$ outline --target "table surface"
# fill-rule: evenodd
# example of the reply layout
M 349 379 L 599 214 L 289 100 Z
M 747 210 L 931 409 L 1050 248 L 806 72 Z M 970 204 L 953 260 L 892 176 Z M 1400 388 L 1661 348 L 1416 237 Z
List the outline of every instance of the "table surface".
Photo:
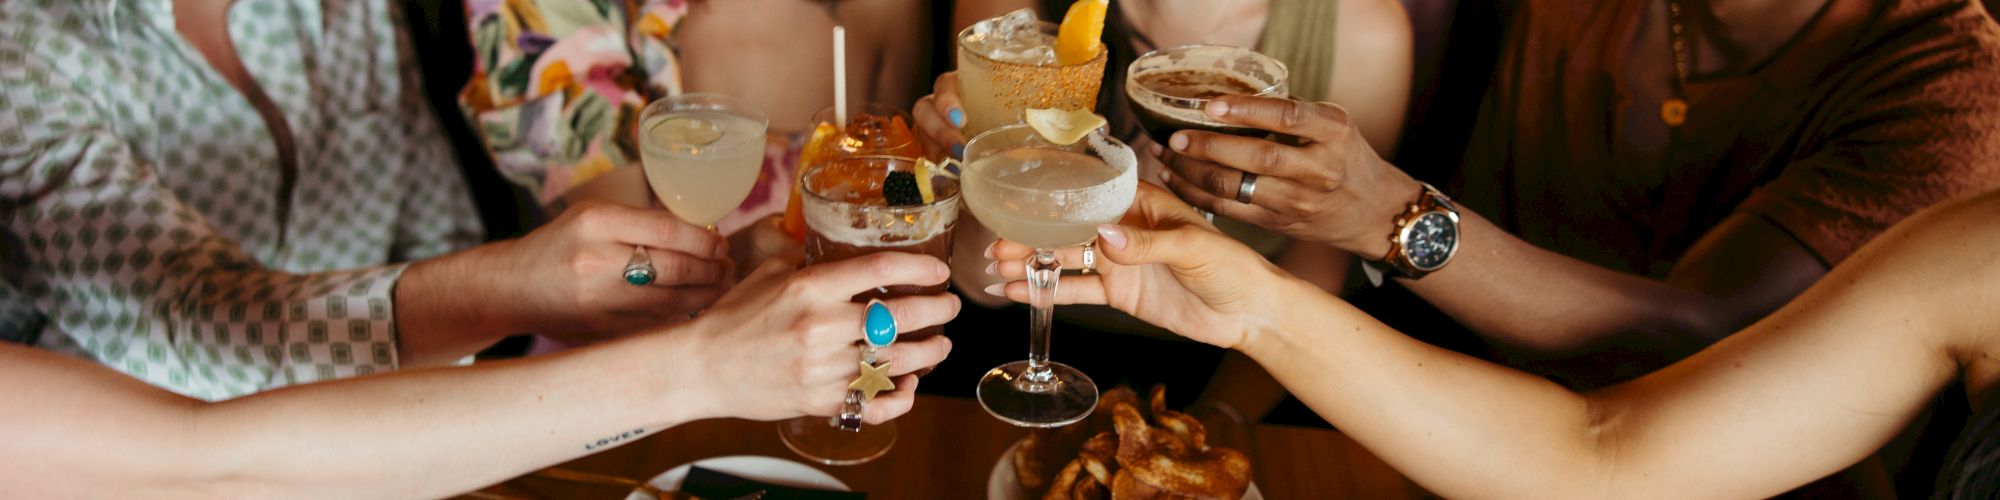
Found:
M 983 498 L 991 470 L 1005 450 L 1028 432 L 990 417 L 973 399 L 922 395 L 913 411 L 897 420 L 900 435 L 894 448 L 873 462 L 852 466 L 818 466 L 853 488 L 877 499 Z M 1333 430 L 1275 425 L 1249 425 L 1233 433 L 1224 429 L 1211 430 L 1212 441 L 1235 441 L 1227 444 L 1246 453 L 1252 461 L 1256 485 L 1266 498 L 1417 498 L 1429 495 L 1345 435 Z M 779 440 L 774 423 L 727 419 L 695 422 L 660 432 L 639 441 L 557 466 L 567 469 L 645 480 L 678 465 L 713 457 L 736 455 L 762 455 L 801 461 Z M 485 497 L 581 499 L 623 499 L 629 489 L 524 476 L 481 490 Z

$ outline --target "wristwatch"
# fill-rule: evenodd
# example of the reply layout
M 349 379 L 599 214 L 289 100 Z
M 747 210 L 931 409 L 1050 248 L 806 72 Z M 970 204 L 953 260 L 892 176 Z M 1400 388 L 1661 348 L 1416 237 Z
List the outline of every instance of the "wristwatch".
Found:
M 1394 218 L 1394 230 L 1388 238 L 1391 247 L 1385 256 L 1378 261 L 1364 261 L 1364 269 L 1371 283 L 1379 287 L 1385 274 L 1414 280 L 1443 268 L 1454 257 L 1459 241 L 1459 213 L 1449 197 L 1427 183 L 1421 183 L 1421 188 L 1416 199 Z

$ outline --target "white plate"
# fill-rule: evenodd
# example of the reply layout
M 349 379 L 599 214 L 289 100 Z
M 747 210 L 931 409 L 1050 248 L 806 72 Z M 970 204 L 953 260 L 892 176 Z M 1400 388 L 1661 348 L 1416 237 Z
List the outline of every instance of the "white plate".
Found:
M 851 491 L 849 487 L 833 476 L 806 464 L 773 457 L 740 455 L 711 458 L 675 467 L 659 474 L 647 482 L 651 485 L 666 491 L 675 491 L 679 490 L 691 467 L 695 465 L 708 469 L 775 485 L 838 491 Z M 651 496 L 635 491 L 627 495 L 626 500 L 654 500 Z
M 1017 441 L 1006 450 L 1000 457 L 989 476 L 987 494 L 988 500 L 1031 500 L 1027 492 L 1021 487 L 1016 478 L 1011 458 L 1021 442 Z M 1264 500 L 1254 481 L 1247 489 L 1241 500 Z

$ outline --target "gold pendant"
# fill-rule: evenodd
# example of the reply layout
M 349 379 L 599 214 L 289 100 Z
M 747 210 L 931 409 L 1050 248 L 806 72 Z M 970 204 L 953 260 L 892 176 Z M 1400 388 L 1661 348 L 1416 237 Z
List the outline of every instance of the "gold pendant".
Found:
M 1660 112 L 1660 117 L 1665 124 L 1670 127 L 1676 127 L 1680 126 L 1685 122 L 1689 108 L 1687 102 L 1679 98 L 1670 98 L 1662 102 Z
M 872 366 L 865 362 L 859 363 L 860 371 L 860 376 L 849 384 L 849 389 L 861 392 L 864 402 L 871 402 L 878 392 L 894 390 L 895 386 L 888 376 L 891 362 L 885 362 L 878 366 Z

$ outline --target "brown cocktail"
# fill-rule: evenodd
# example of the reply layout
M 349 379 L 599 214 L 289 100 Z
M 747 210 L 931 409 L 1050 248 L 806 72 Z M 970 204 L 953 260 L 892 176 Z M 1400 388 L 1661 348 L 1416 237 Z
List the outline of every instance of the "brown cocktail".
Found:
M 1156 143 L 1163 144 L 1178 130 L 1200 130 L 1250 137 L 1265 137 L 1268 131 L 1222 123 L 1206 115 L 1203 109 L 1209 101 L 1224 95 L 1282 97 L 1288 94 L 1287 81 L 1288 71 L 1281 62 L 1251 50 L 1220 45 L 1192 45 L 1157 50 L 1140 57 L 1127 68 L 1126 95 L 1142 126 Z

